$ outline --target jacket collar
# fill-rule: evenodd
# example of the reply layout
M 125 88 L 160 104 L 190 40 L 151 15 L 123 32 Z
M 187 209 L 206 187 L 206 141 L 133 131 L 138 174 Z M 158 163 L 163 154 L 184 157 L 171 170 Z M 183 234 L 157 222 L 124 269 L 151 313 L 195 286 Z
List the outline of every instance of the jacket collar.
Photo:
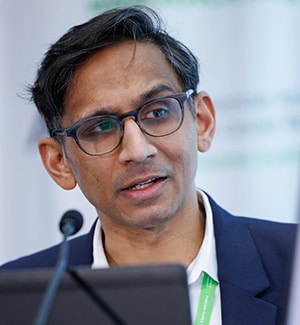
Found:
M 234 217 L 220 207 L 210 198 L 209 199 L 213 212 L 214 228 L 215 232 L 218 268 L 218 275 L 220 283 L 222 314 L 223 324 L 275 324 L 276 320 L 277 307 L 270 303 L 263 300 L 263 291 L 270 287 L 270 283 L 267 275 L 264 270 L 258 251 L 252 237 L 250 230 L 245 222 L 241 222 L 240 218 Z

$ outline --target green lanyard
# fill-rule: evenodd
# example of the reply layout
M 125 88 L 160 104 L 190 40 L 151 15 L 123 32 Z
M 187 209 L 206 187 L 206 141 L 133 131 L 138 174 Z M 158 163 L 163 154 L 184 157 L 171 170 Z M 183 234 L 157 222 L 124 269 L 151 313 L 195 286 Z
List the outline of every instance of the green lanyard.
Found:
M 217 284 L 217 282 L 211 278 L 208 274 L 204 272 L 203 280 L 202 283 L 200 296 L 198 306 L 195 325 L 209 325 L 210 319 L 212 313 L 212 309 L 214 300 L 215 291 Z

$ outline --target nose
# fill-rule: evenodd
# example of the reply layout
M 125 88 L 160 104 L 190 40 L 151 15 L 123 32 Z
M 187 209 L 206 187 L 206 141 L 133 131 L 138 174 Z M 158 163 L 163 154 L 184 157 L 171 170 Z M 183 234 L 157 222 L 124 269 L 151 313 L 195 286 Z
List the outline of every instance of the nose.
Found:
M 124 132 L 122 142 L 120 146 L 120 151 L 119 158 L 120 162 L 124 163 L 133 162 L 141 162 L 145 161 L 149 157 L 157 155 L 157 149 L 149 139 L 149 136 L 145 135 L 136 123 L 133 118 L 129 118 L 124 121 Z

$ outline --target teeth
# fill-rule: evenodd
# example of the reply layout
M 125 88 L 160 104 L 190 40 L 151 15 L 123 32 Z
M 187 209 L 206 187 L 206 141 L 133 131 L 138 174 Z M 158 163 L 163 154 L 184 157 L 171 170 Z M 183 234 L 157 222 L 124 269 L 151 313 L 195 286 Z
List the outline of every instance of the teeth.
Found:
M 143 183 L 141 183 L 131 187 L 130 189 L 133 190 L 139 190 L 144 189 L 150 186 L 155 180 L 156 179 L 151 179 Z

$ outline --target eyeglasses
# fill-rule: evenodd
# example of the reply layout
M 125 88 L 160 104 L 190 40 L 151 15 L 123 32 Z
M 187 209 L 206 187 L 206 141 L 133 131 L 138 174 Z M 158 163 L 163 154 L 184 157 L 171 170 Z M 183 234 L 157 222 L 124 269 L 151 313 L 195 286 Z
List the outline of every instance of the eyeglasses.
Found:
M 104 155 L 116 149 L 121 143 L 124 131 L 124 127 L 123 120 L 128 117 L 133 116 L 140 129 L 146 134 L 155 137 L 161 137 L 166 136 L 175 132 L 181 127 L 184 117 L 184 104 L 191 96 L 195 92 L 191 89 L 182 93 L 169 95 L 151 100 L 145 103 L 140 107 L 134 110 L 121 115 L 100 115 L 88 118 L 81 121 L 68 128 L 59 128 L 51 130 L 51 137 L 60 136 L 65 136 L 72 137 L 76 142 L 83 152 L 89 155 Z

